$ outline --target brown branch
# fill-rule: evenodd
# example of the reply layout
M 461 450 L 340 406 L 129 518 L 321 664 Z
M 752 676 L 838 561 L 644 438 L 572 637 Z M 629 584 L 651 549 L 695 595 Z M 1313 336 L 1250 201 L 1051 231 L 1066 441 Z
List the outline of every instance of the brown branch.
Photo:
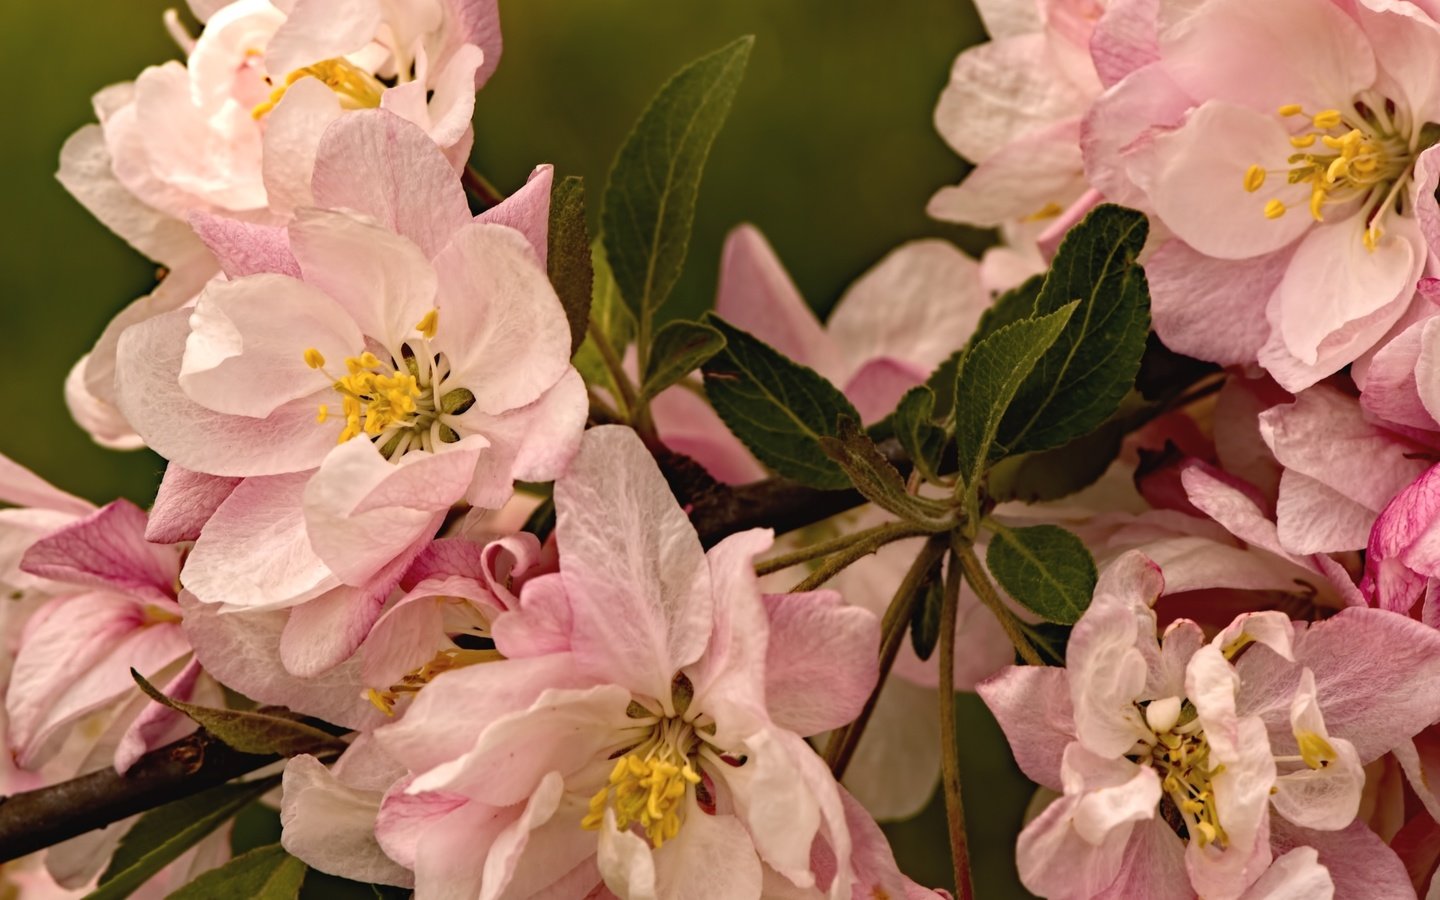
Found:
M 0 864 L 120 820 L 223 783 L 279 760 L 280 756 L 241 754 L 202 731 L 145 755 L 123 776 L 109 767 L 55 785 L 0 798 Z

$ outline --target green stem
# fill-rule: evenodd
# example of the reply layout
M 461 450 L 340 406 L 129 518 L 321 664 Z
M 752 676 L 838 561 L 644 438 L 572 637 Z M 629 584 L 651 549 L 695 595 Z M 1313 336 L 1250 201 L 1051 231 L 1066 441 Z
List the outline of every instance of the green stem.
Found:
M 924 592 L 946 548 L 946 537 L 938 534 L 930 539 L 912 563 L 888 607 L 882 622 L 882 634 L 879 652 L 879 675 L 876 686 L 856 719 L 833 733 L 826 747 L 824 756 L 836 779 L 842 778 L 872 714 L 880 692 L 887 679 L 914 613 L 915 605 Z
M 962 566 L 966 564 L 958 553 L 952 553 L 951 562 L 947 575 L 941 610 L 939 660 L 940 673 L 939 692 L 939 713 L 942 747 L 942 778 L 957 900 L 973 900 L 974 893 L 971 875 L 960 772 L 954 700 L 955 635 Z M 955 541 L 956 545 L 973 554 L 968 545 Z M 967 567 L 964 574 L 969 578 L 969 571 Z
M 970 544 L 956 541 L 952 549 L 961 562 L 965 578 L 980 599 L 999 621 L 1021 658 L 1029 665 L 1044 665 L 1044 661 L 1024 634 L 1014 616 L 1000 597 L 998 591 L 981 565 Z
M 907 522 L 894 522 L 862 532 L 864 539 L 853 542 L 839 551 L 833 553 L 810 575 L 790 589 L 790 593 L 802 593 L 819 588 L 850 565 L 862 558 L 875 552 L 884 546 L 895 541 L 927 534 L 926 529 Z
M 915 529 L 904 522 L 890 522 L 859 531 L 824 540 L 755 564 L 756 574 L 761 577 L 787 569 L 793 566 L 842 551 L 855 544 L 879 537 L 887 537 L 891 533 L 898 533 L 903 537 L 911 536 Z
M 624 421 L 629 421 L 632 417 L 636 404 L 636 396 L 635 389 L 625 371 L 622 359 L 608 339 L 592 322 L 588 328 L 588 335 L 597 349 L 619 395 L 616 399 L 620 402 L 620 413 Z

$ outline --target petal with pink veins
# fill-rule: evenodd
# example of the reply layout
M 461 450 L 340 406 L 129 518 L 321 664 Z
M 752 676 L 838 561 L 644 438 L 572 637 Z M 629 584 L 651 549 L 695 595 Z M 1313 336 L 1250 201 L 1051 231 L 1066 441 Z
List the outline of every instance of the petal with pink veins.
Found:
M 111 590 L 153 603 L 163 608 L 173 608 L 179 556 L 173 549 L 150 543 L 145 539 L 146 517 L 144 512 L 127 500 L 117 500 L 84 518 L 51 534 L 32 545 L 22 561 L 22 569 L 30 574 L 72 584 Z
M 828 590 L 803 594 L 767 595 L 765 601 L 769 622 L 768 649 L 764 663 L 765 697 L 771 719 L 779 726 L 805 737 L 840 727 L 857 717 L 874 688 L 878 677 L 879 618 L 866 609 L 845 605 L 840 596 Z
M 192 471 L 177 464 L 169 464 L 166 469 L 156 496 L 149 513 L 145 529 L 145 539 L 155 544 L 174 544 L 198 539 L 203 527 L 242 480 L 234 477 L 213 476 Z
M 288 852 L 319 871 L 354 880 L 408 887 L 413 884 L 413 875 L 385 854 L 376 838 L 376 819 L 382 797 L 378 791 L 357 790 L 344 784 L 313 756 L 302 755 L 290 759 L 285 770 L 281 813 L 282 843 Z
M 544 163 L 532 170 L 524 185 L 498 204 L 476 216 L 475 222 L 507 226 L 522 233 L 527 238 L 543 266 L 547 265 L 549 217 L 554 175 L 554 166 Z

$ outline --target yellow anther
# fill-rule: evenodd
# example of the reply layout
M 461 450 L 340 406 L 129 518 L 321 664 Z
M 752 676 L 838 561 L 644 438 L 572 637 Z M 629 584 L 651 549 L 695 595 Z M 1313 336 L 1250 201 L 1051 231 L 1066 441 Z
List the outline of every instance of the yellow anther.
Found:
M 1266 178 L 1266 170 L 1260 166 L 1252 164 L 1247 170 L 1244 177 L 1244 187 L 1247 192 L 1254 192 L 1264 185 Z
M 589 813 L 581 819 L 581 828 L 597 831 L 603 823 L 606 808 L 613 810 L 617 828 L 624 830 L 638 823 L 656 849 L 677 835 L 682 824 L 681 813 L 685 796 L 690 785 L 698 784 L 701 779 L 688 760 L 678 755 L 674 747 L 663 746 L 645 757 L 634 751 L 616 760 L 606 784 L 589 799 Z
M 430 309 L 415 326 L 416 330 L 424 336 L 427 340 L 434 338 L 437 330 L 438 320 L 438 309 Z
M 380 105 L 385 86 L 371 74 L 342 58 L 334 58 L 292 71 L 285 79 L 282 85 L 273 90 L 269 98 L 252 109 L 252 117 L 258 120 L 273 110 L 283 98 L 290 87 L 304 78 L 313 77 L 332 89 L 336 94 L 342 107 L 348 109 L 374 108 Z
M 365 695 L 369 702 L 387 716 L 393 717 L 394 713 L 393 707 L 396 698 L 388 692 L 382 692 L 372 688 L 366 690 Z
M 1020 221 L 1029 222 L 1041 221 L 1057 217 L 1065 210 L 1060 204 L 1052 201 L 1047 203 L 1037 210 L 1023 217 Z
M 1317 136 L 1314 132 L 1293 136 L 1289 139 L 1292 146 L 1296 148 L 1303 149 L 1311 147 L 1316 143 Z
M 1337 127 L 1342 123 L 1342 115 L 1340 111 L 1336 109 L 1328 109 L 1315 114 L 1312 118 L 1313 126 L 1319 129 L 1329 129 Z
M 1368 251 L 1374 252 L 1382 235 L 1382 232 L 1378 224 L 1371 224 L 1365 231 L 1362 237 L 1362 242 Z
M 324 367 L 326 363 L 325 357 L 316 348 L 312 347 L 306 349 L 303 354 L 305 363 L 312 369 L 320 369 Z
M 1287 209 L 1286 205 L 1281 201 L 1277 199 L 1271 199 L 1265 204 L 1264 211 L 1264 215 L 1270 219 L 1277 219 L 1284 215 Z
M 329 416 L 329 409 L 327 404 L 319 404 L 316 420 L 317 424 L 322 424 L 328 420 Z
M 1197 821 L 1196 828 L 1200 845 L 1203 847 L 1215 842 L 1219 834 L 1216 828 L 1209 823 L 1204 821 Z
M 1283 117 L 1295 116 L 1303 114 L 1303 109 L 1301 105 L 1292 103 L 1280 106 L 1278 110 L 1278 114 Z
M 1297 739 L 1302 759 L 1310 769 L 1319 769 L 1338 759 L 1338 755 L 1333 746 L 1322 736 L 1314 732 L 1307 731 L 1298 735 Z
M 1310 212 L 1315 221 L 1320 222 L 1324 222 L 1323 207 L 1327 195 L 1324 187 L 1317 183 L 1312 191 L 1309 207 Z

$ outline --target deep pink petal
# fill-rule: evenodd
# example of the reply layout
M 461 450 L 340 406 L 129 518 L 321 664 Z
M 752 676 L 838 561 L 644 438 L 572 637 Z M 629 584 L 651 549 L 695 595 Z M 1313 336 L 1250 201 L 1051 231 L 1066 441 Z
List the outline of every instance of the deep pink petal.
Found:
M 168 607 L 174 600 L 176 576 L 179 570 L 179 555 L 172 549 L 148 542 L 145 538 L 146 514 L 128 500 L 118 500 L 36 542 L 27 552 L 22 563 L 23 570 L 31 574 L 72 584 L 108 589 Z
M 167 467 L 149 514 L 145 532 L 146 541 L 159 544 L 171 544 L 196 540 L 205 524 L 240 483 L 241 478 L 216 476 L 195 472 L 173 463 Z

